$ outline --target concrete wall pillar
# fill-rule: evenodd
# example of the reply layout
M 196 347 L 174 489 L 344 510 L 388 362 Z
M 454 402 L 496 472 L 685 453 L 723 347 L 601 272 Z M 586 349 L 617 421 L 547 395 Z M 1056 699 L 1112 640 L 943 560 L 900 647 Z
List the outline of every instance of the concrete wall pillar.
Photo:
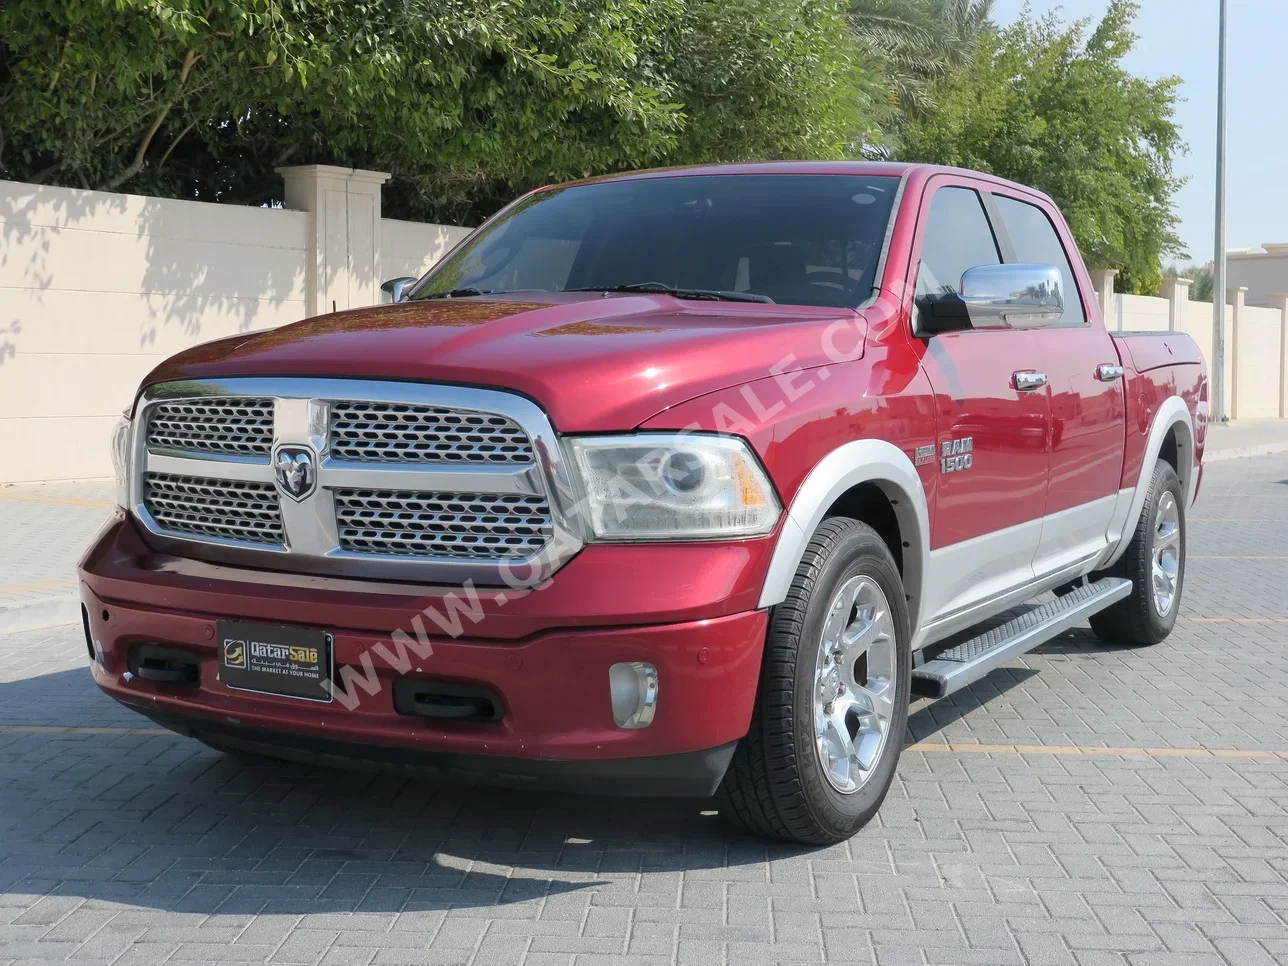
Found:
M 388 173 L 327 165 L 277 167 L 285 182 L 285 207 L 311 214 L 311 248 L 306 279 L 307 313 L 312 315 L 379 303 L 378 267 L 381 255 L 381 185 L 391 177 Z
M 1117 270 L 1109 269 L 1098 269 L 1090 273 L 1093 282 L 1106 324 L 1107 329 L 1114 330 L 1119 328 L 1120 324 L 1117 312 L 1113 281 L 1117 274 Z
M 1288 419 L 1288 293 L 1276 293 L 1269 296 L 1270 305 L 1280 311 L 1279 408 L 1279 417 Z
M 1244 388 L 1244 381 L 1241 377 L 1241 331 L 1246 303 L 1247 287 L 1236 287 L 1227 289 L 1228 302 L 1232 307 L 1232 318 L 1229 345 L 1229 364 L 1226 381 L 1230 405 L 1228 411 L 1231 419 L 1238 419 L 1242 414 L 1241 398 Z
M 1193 280 L 1182 278 L 1165 278 L 1161 287 L 1161 295 L 1169 301 L 1169 331 L 1185 331 L 1191 288 Z

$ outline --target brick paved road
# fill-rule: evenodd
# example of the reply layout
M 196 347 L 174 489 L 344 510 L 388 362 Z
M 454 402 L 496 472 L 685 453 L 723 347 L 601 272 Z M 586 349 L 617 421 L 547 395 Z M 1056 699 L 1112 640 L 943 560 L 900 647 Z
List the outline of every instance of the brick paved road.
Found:
M 0 633 L 77 619 L 78 607 L 74 566 L 82 550 L 108 517 L 114 502 L 114 485 L 111 480 L 0 487 Z
M 1169 642 L 1150 650 L 1102 648 L 1086 630 L 1074 631 L 951 700 L 914 706 L 909 749 L 879 821 L 844 845 L 818 851 L 766 845 L 731 834 L 698 803 L 640 804 L 445 788 L 379 775 L 354 775 L 275 764 L 246 767 L 184 739 L 127 731 L 151 726 L 93 693 L 77 629 L 0 636 L 0 966 L 55 959 L 78 963 L 527 964 L 869 963 L 894 964 L 1236 964 L 1288 962 L 1288 456 L 1213 464 L 1193 519 L 1184 621 Z M 46 725 L 102 730 L 35 734 Z

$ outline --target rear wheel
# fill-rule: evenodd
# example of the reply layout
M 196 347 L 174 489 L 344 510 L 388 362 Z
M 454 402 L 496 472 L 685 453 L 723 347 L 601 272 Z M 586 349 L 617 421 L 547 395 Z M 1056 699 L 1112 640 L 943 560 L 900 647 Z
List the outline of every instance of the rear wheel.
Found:
M 1183 590 L 1186 538 L 1183 488 L 1172 466 L 1160 459 L 1154 467 L 1150 489 L 1128 549 L 1108 574 L 1128 578 L 1134 583 L 1129 596 L 1090 618 L 1091 627 L 1098 637 L 1109 643 L 1133 645 L 1153 645 L 1170 635 L 1176 621 Z
M 872 528 L 848 517 L 825 520 L 811 540 L 786 600 L 773 609 L 757 702 L 748 736 L 741 742 L 719 792 L 721 814 L 737 826 L 771 838 L 809 844 L 828 844 L 846 839 L 874 817 L 892 781 L 906 727 L 911 665 L 907 609 L 901 579 L 888 548 Z

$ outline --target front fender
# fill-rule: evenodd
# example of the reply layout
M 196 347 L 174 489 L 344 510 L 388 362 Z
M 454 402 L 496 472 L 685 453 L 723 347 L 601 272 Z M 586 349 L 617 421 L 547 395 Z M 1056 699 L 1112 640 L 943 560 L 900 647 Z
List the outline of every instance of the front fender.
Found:
M 891 502 L 901 533 L 903 571 L 913 634 L 919 630 L 930 545 L 929 492 L 936 474 L 928 472 L 924 484 L 911 458 L 917 449 L 935 445 L 934 395 L 916 358 L 905 345 L 868 345 L 862 360 L 813 370 L 790 370 L 772 378 L 699 398 L 655 417 L 641 429 L 698 429 L 736 434 L 748 439 L 766 466 L 786 508 L 759 601 L 765 608 L 783 601 L 812 534 L 839 497 L 860 484 L 876 484 Z
M 885 440 L 862 439 L 846 443 L 831 452 L 814 467 L 797 491 L 791 503 L 772 557 L 759 603 L 762 608 L 776 605 L 784 599 L 804 555 L 808 542 L 834 503 L 850 489 L 865 482 L 877 485 L 892 503 L 903 539 L 903 575 L 914 639 L 920 624 L 921 593 L 929 558 L 929 516 L 926 495 L 912 461 L 902 450 Z

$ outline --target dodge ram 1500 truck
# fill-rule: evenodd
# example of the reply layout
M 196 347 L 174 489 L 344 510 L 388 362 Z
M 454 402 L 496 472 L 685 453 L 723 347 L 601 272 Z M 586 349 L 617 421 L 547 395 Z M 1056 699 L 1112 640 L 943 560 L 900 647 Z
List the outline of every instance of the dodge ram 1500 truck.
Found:
M 886 163 L 768 163 L 647 171 L 543 188 L 519 198 L 472 233 L 423 278 L 386 282 L 393 304 L 331 314 L 187 349 L 150 373 L 113 438 L 121 508 L 78 565 L 87 649 L 95 682 L 113 698 L 176 731 L 232 753 L 398 763 L 478 779 L 635 795 L 716 796 L 721 814 L 763 836 L 813 843 L 840 841 L 873 817 L 893 779 L 912 695 L 946 696 L 1082 620 L 1111 643 L 1155 645 L 1173 629 L 1183 592 L 1186 512 L 1198 491 L 1208 409 L 1205 363 L 1186 335 L 1109 333 L 1087 272 L 1059 210 L 1043 193 L 972 171 Z

